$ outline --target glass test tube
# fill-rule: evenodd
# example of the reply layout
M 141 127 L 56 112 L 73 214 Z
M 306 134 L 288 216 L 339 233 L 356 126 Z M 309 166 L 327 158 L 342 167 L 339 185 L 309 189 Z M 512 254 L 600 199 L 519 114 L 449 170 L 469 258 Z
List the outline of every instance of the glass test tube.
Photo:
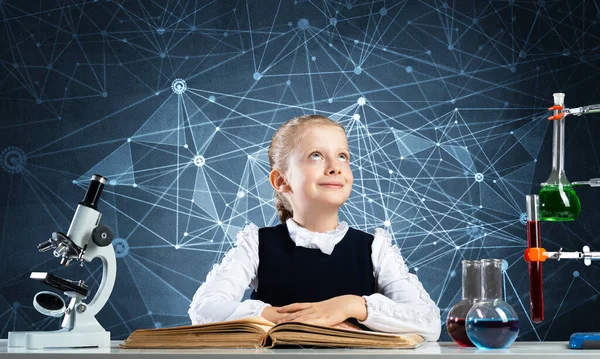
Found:
M 542 322 L 544 318 L 544 311 L 542 267 L 542 262 L 528 262 L 528 266 L 530 283 L 530 318 L 535 324 Z M 539 199 L 538 195 L 526 195 L 527 221 L 527 240 L 528 248 L 542 247 L 541 240 L 540 222 L 539 213 Z

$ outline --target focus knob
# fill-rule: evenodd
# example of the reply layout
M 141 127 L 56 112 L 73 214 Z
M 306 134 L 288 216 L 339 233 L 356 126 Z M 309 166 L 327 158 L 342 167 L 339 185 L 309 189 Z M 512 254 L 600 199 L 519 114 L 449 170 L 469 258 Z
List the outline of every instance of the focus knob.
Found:
M 100 225 L 95 227 L 92 233 L 92 239 L 95 244 L 100 247 L 103 247 L 111 244 L 113 237 L 113 233 L 109 226 L 104 225 Z

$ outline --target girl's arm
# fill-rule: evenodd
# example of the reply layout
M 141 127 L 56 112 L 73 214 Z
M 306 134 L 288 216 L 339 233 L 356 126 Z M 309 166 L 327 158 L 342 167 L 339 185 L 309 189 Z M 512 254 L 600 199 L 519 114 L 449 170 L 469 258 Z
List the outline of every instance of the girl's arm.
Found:
M 263 311 L 269 304 L 256 300 L 249 300 L 241 301 L 245 292 L 250 284 L 255 288 L 257 287 L 256 278 L 259 260 L 258 255 L 258 227 L 250 224 L 237 234 L 235 246 L 228 251 L 220 264 L 216 264 L 208 274 L 205 281 L 196 292 L 190 305 L 188 312 L 193 325 L 219 321 L 232 320 L 252 316 L 260 316 Z
M 392 238 L 388 232 L 378 228 L 375 232 L 372 247 L 372 259 L 378 292 L 369 296 L 364 296 L 367 304 L 367 318 L 360 323 L 374 330 L 386 332 L 401 333 L 411 332 L 420 334 L 430 341 L 435 341 L 439 338 L 441 330 L 440 310 L 431 299 L 416 276 L 409 272 L 397 246 L 392 245 Z

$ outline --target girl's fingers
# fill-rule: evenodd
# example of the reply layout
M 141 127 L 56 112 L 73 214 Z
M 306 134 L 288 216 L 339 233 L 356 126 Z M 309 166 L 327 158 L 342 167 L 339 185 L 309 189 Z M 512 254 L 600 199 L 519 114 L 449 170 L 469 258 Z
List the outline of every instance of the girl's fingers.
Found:
M 292 304 L 280 307 L 277 311 L 280 313 L 290 313 L 295 312 L 306 309 L 312 307 L 312 303 L 296 303 Z

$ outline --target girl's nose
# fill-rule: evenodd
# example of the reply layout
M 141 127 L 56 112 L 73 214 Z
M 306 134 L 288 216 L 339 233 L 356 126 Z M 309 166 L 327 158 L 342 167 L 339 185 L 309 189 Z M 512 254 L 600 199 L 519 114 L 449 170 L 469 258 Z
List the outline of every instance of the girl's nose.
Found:
M 341 167 L 336 165 L 332 166 L 330 166 L 328 173 L 331 175 L 337 174 L 341 174 Z

